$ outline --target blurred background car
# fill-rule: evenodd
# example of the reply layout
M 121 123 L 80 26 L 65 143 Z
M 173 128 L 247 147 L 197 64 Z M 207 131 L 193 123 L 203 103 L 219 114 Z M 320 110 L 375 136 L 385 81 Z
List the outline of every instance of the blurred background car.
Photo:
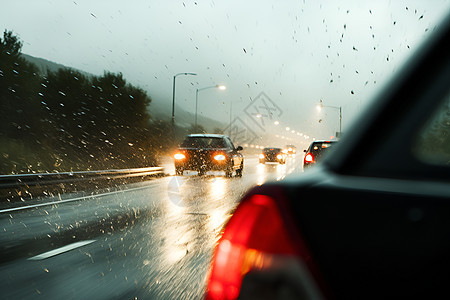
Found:
M 236 149 L 228 136 L 215 134 L 189 134 L 184 140 L 174 155 L 174 160 L 176 175 L 183 175 L 183 171 L 188 170 L 198 171 L 198 175 L 203 175 L 206 171 L 217 170 L 224 171 L 227 177 L 231 177 L 234 170 L 236 172 L 236 176 L 242 176 L 244 165 L 243 155 L 239 151 L 244 149 L 239 145 Z
M 285 149 L 284 150 L 285 153 L 289 155 L 291 155 L 291 156 L 296 154 L 296 147 L 293 145 L 286 145 Z
M 304 152 L 305 154 L 303 160 L 303 167 L 304 169 L 311 166 L 315 164 L 319 161 L 323 159 L 325 153 L 327 153 L 329 148 L 333 146 L 333 144 L 337 142 L 338 141 L 326 140 L 321 140 L 317 141 L 313 141 L 310 145 Z
M 267 162 L 276 162 L 281 164 L 285 164 L 286 162 L 286 155 L 281 148 L 277 148 L 267 147 L 269 148 L 264 148 L 262 152 L 259 156 L 259 163 L 264 164 Z
M 206 299 L 345 299 L 370 299 L 391 298 L 418 299 L 448 297 L 450 237 L 450 60 L 450 15 L 436 30 L 433 35 L 382 92 L 352 129 L 352 134 L 345 136 L 321 164 L 307 174 L 256 187 L 244 197 L 226 227 L 216 249 Z

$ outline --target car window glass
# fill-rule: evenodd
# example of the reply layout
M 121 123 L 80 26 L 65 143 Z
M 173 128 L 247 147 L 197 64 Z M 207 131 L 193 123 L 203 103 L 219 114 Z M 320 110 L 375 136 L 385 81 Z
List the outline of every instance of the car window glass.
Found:
M 209 146 L 213 148 L 226 148 L 227 146 L 225 140 L 221 138 L 215 138 L 211 139 Z
M 181 145 L 181 147 L 186 147 L 205 148 L 222 148 L 226 147 L 225 144 L 224 140 L 220 138 L 197 137 L 196 137 L 187 137 L 189 138 L 185 139 Z
M 1 1 L 0 16 L 0 193 L 0 229 L 0 288 L 3 299 L 27 299 L 39 297 L 54 299 L 138 298 L 143 299 L 202 299 L 213 250 L 227 221 L 248 189 L 302 172 L 303 149 L 311 150 L 310 143 L 334 140 L 338 136 L 352 136 L 354 132 L 350 124 L 381 88 L 439 27 L 440 19 L 450 11 L 450 0 L 313 1 L 299 0 L 275 1 L 202 1 L 34 0 Z M 49 251 L 60 255 L 40 261 L 27 261 L 28 257 Z M 282 152 L 262 153 L 265 147 L 281 148 Z M 409 152 L 411 134 L 407 143 L 401 143 L 402 151 Z M 363 146 L 356 150 L 364 155 L 374 150 Z M 261 162 L 277 160 L 281 165 L 266 165 Z M 73 249 L 82 240 L 93 242 Z M 340 148 L 333 145 L 326 155 Z
M 311 152 L 316 152 L 318 153 L 324 151 L 326 149 L 330 148 L 332 145 L 333 144 L 329 142 L 326 142 L 322 143 L 314 143 L 312 147 Z
M 225 140 L 227 144 L 227 146 L 231 148 L 231 149 L 235 149 L 234 145 L 230 139 L 228 138 L 225 139 Z
M 428 164 L 447 166 L 450 166 L 450 90 L 446 95 L 445 99 L 422 129 L 422 130 L 418 132 L 413 148 L 413 153 L 419 160 Z
M 279 148 L 266 148 L 262 151 L 267 152 L 273 152 L 273 153 L 277 152 L 281 152 L 281 149 Z

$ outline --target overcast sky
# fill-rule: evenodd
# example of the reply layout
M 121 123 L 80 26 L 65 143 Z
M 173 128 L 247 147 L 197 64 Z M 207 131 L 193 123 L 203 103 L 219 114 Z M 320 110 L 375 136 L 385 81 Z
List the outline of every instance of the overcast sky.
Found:
M 178 76 L 177 81 L 177 104 L 189 111 L 195 111 L 195 89 L 218 84 L 227 85 L 227 90 L 208 89 L 200 92 L 200 113 L 225 122 L 229 120 L 230 102 L 233 102 L 233 117 L 240 116 L 245 119 L 244 108 L 263 91 L 281 110 L 280 125 L 319 138 L 338 130 L 338 113 L 332 109 L 324 109 L 320 114 L 314 107 L 322 98 L 324 105 L 343 107 L 343 131 L 347 130 L 350 121 L 401 64 L 433 30 L 440 19 L 449 11 L 450 1 L 260 1 L 216 1 L 74 0 L 16 0 L 3 1 L 0 13 L 0 28 L 14 31 L 24 42 L 23 52 L 95 74 L 103 74 L 104 70 L 123 73 L 128 81 L 147 90 L 154 101 L 167 102 L 167 112 L 171 110 L 173 74 L 184 72 L 196 72 L 198 76 Z M 275 119 L 267 118 L 266 125 Z M 275 125 L 266 130 L 277 130 Z

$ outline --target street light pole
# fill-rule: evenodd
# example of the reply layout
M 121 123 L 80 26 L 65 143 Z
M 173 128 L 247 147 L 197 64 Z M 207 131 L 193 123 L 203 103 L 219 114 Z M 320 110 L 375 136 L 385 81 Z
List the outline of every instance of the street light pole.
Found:
M 230 138 L 232 138 L 232 127 L 231 129 L 232 123 L 232 103 L 234 102 L 230 101 L 230 120 L 229 129 L 230 127 L 229 134 Z
M 329 106 L 323 105 L 322 100 L 320 100 L 319 105 L 318 103 L 317 107 L 319 110 L 324 107 L 332 108 L 334 109 L 338 109 L 339 111 L 339 134 L 343 133 L 342 132 L 342 108 L 340 105 L 339 107 L 335 106 Z
M 186 73 L 178 73 L 173 76 L 173 91 L 172 108 L 172 117 L 171 121 L 172 125 L 172 129 L 174 130 L 175 124 L 175 94 L 176 88 L 175 90 L 176 84 L 176 77 L 182 75 L 192 75 L 194 76 L 198 74 L 194 73 L 190 73 L 184 72 Z
M 221 90 L 225 90 L 226 88 L 226 86 L 222 85 L 213 85 L 215 86 L 210 86 L 198 89 L 197 87 L 196 92 L 196 96 L 195 113 L 195 127 L 197 127 L 198 111 L 198 95 L 199 91 L 200 91 L 212 88 L 217 88 Z

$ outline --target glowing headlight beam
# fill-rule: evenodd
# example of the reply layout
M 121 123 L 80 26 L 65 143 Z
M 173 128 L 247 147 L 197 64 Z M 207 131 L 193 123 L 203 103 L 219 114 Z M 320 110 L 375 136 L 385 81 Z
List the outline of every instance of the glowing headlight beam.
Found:
M 177 160 L 181 160 L 186 158 L 186 156 L 184 154 L 180 153 L 176 153 L 174 156 L 175 159 Z
M 226 159 L 226 156 L 222 154 L 218 154 L 214 156 L 214 159 L 218 161 L 222 161 Z

